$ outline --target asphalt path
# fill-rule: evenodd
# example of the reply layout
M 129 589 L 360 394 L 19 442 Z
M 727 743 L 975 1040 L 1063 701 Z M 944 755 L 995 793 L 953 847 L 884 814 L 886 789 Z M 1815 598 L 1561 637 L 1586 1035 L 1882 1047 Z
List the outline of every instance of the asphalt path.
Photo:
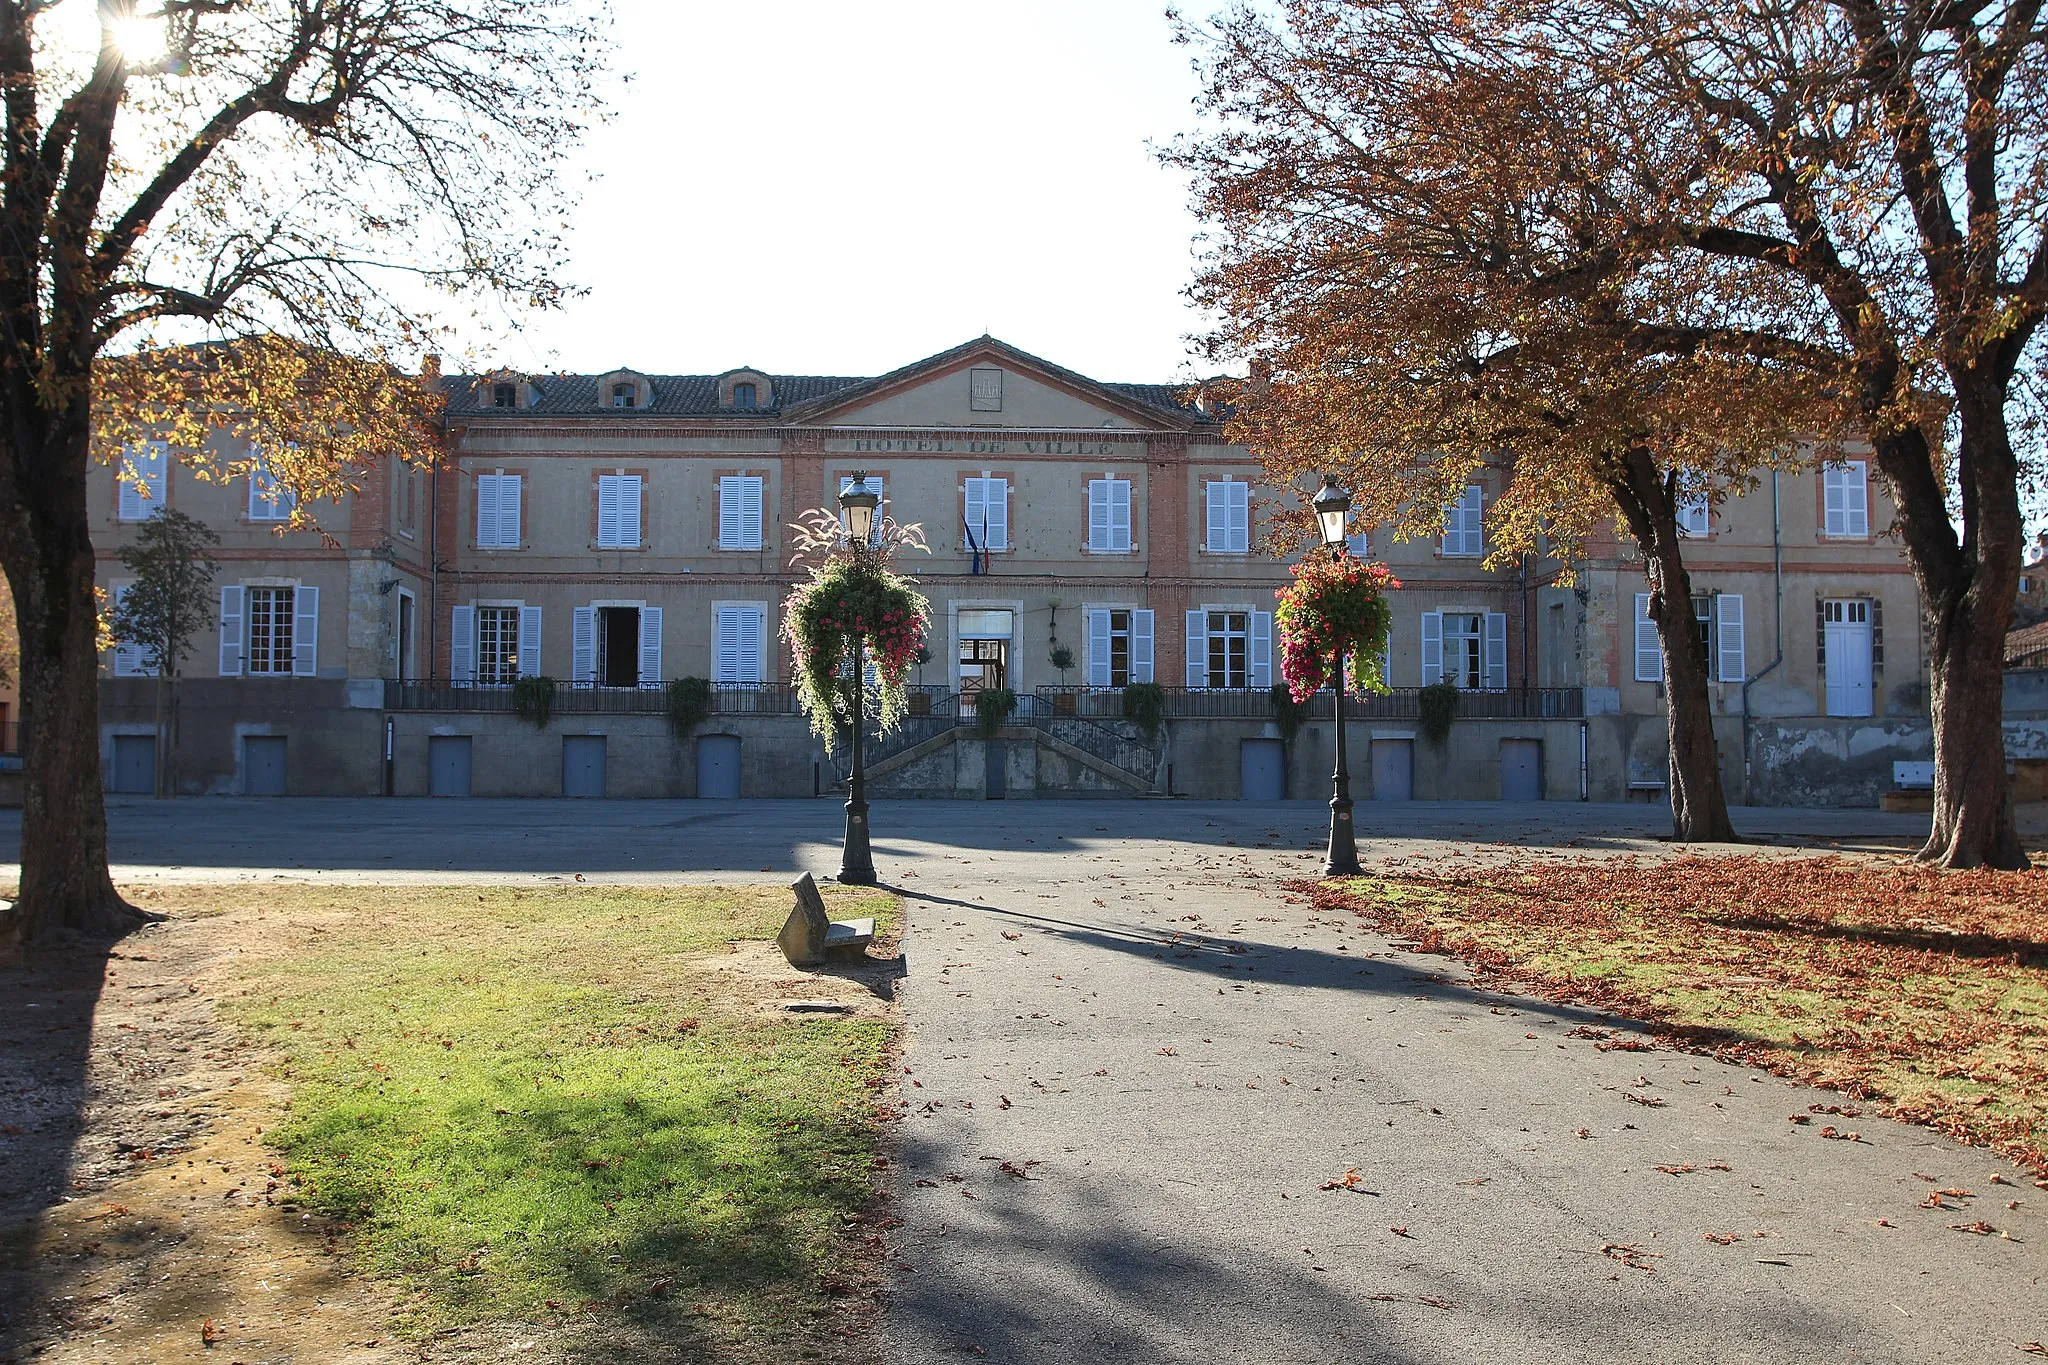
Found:
M 2025 1343 L 2048 1338 L 2048 1192 L 1985 1152 L 1869 1115 L 1794 1125 L 1787 1117 L 1842 1098 L 1680 1052 L 1599 1047 L 1630 1036 L 1621 1021 L 1478 988 L 1456 967 L 1314 914 L 1285 882 L 1313 871 L 1325 813 L 1314 805 L 1156 802 L 877 803 L 873 823 L 880 875 L 908 898 L 901 999 L 908 1024 L 898 1103 L 890 1347 L 899 1365 L 978 1359 L 1020 1362 L 2026 1361 Z M 834 870 L 839 813 L 831 803 L 282 801 L 116 802 L 111 813 L 117 877 L 128 881 L 273 878 L 353 881 L 718 880 Z M 1421 803 L 1359 809 L 1364 856 L 1429 860 L 1667 854 L 1665 816 L 1648 807 Z M 1772 856 L 1814 846 L 1877 851 L 1911 846 L 1925 819 L 1860 812 L 1750 810 L 1735 819 Z M 1921 1207 L 1935 1188 L 1968 1188 L 1975 1197 Z M 1860 1142 L 1821 1139 L 1821 1122 L 1856 1129 Z M 2002 1236 L 1956 1230 L 1982 1220 Z

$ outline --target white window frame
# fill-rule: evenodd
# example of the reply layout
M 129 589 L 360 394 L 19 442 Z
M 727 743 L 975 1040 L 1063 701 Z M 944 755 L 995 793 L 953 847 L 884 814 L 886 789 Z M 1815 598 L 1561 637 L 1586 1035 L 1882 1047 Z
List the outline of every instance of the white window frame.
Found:
M 1822 482 L 1823 531 L 1827 537 L 1845 539 L 1867 539 L 1869 535 L 1869 486 L 1867 461 L 1857 459 L 1824 466 Z
M 270 678 L 317 675 L 319 588 L 304 583 L 267 581 L 240 584 L 239 672 L 246 676 Z M 257 593 L 290 593 L 290 611 L 284 615 L 291 635 L 282 652 L 272 644 L 263 660 L 272 667 L 258 668 L 254 644 L 256 619 L 255 606 Z M 274 610 L 269 621 L 274 639 L 278 618 Z M 273 666 L 283 657 L 286 667 Z M 224 622 L 224 656 L 226 631 Z
M 980 475 L 965 477 L 962 487 L 963 522 L 973 539 L 970 543 L 985 553 L 1000 553 L 1010 550 L 1009 526 L 1010 480 L 985 472 Z M 974 518 L 977 504 L 987 513 L 982 521 Z M 988 532 L 983 539 L 984 521 Z
M 1712 507 L 1710 494 L 1705 488 L 1679 498 L 1676 512 L 1677 530 L 1680 535 L 1687 538 L 1705 538 L 1712 533 Z
M 124 522 L 146 521 L 165 505 L 168 459 L 166 442 L 150 441 L 124 451 L 116 471 L 119 488 L 117 519 Z
M 719 549 L 731 551 L 760 551 L 764 545 L 763 529 L 764 517 L 765 479 L 762 475 L 739 474 L 719 476 Z
M 1249 502 L 1250 482 L 1226 476 L 1205 482 L 1205 528 L 1204 551 L 1211 554 L 1249 555 L 1251 514 Z
M 642 544 L 642 509 L 644 481 L 641 475 L 616 472 L 598 474 L 596 493 L 598 508 L 596 545 L 600 549 L 640 549 Z M 608 497 L 612 505 L 609 529 L 606 514 Z
M 520 675 L 520 662 L 526 642 L 524 636 L 525 614 L 523 601 L 477 601 L 472 606 L 472 637 L 470 649 L 472 664 L 471 680 L 479 687 L 509 687 Z M 502 645 L 489 656 L 494 659 L 511 658 L 510 670 L 497 668 L 487 671 L 484 666 L 486 655 L 484 648 L 485 612 L 509 613 L 512 635 L 509 650 Z
M 1152 609 L 1124 603 L 1083 603 L 1084 636 L 1083 676 L 1087 686 L 1096 689 L 1113 689 L 1134 683 L 1154 682 L 1156 661 L 1156 619 Z M 1113 674 L 1112 616 L 1118 612 L 1127 616 L 1127 682 L 1122 684 L 1115 682 Z
M 1245 690 L 1263 691 L 1272 685 L 1273 631 L 1272 612 L 1258 610 L 1250 603 L 1205 603 L 1186 612 L 1186 686 L 1192 689 L 1221 690 L 1240 690 L 1230 685 L 1226 646 L 1226 667 L 1223 682 L 1217 682 L 1210 666 L 1210 643 L 1216 633 L 1210 618 L 1215 615 L 1242 615 L 1246 617 Z
M 1134 481 L 1106 472 L 1102 477 L 1088 480 L 1086 493 L 1088 525 L 1086 551 L 1092 554 L 1130 554 L 1135 552 L 1134 501 Z
M 1859 718 L 1874 716 L 1877 704 L 1877 672 L 1875 662 L 1875 615 L 1871 597 L 1823 598 L 1822 615 L 1822 649 L 1825 662 L 1822 682 L 1824 711 L 1830 717 Z M 1865 650 L 1865 668 L 1868 676 L 1861 710 L 1855 709 L 1843 701 L 1846 689 L 1834 680 L 1839 649 L 1827 649 L 1827 637 L 1830 626 L 1859 627 Z
M 261 457 L 256 456 L 248 469 L 249 494 L 247 508 L 247 519 L 252 522 L 275 523 L 289 521 L 297 504 L 296 495 L 277 480 Z
M 499 550 L 520 549 L 523 535 L 523 474 L 500 471 L 479 472 L 474 479 L 475 519 L 474 531 L 477 548 Z M 508 492 L 512 495 L 509 514 L 504 500 Z
M 725 688 L 758 687 L 766 685 L 771 677 L 769 624 L 772 619 L 772 607 L 768 602 L 748 600 L 719 600 L 712 603 L 711 651 L 712 655 L 711 680 L 714 686 Z M 725 625 L 729 616 L 737 622 L 749 616 L 754 618 L 756 635 L 753 678 L 745 677 L 745 641 L 742 634 L 733 641 L 734 656 L 729 660 Z
M 1505 691 L 1508 687 L 1506 614 L 1469 605 L 1447 604 L 1420 616 L 1420 668 L 1422 686 L 1429 686 L 1445 679 L 1446 637 L 1443 622 L 1445 616 L 1471 617 L 1479 619 L 1477 687 L 1471 685 L 1463 673 L 1452 681 L 1462 689 L 1480 691 Z
M 1481 484 L 1468 484 L 1458 501 L 1444 508 L 1444 531 L 1440 544 L 1440 554 L 1445 557 L 1483 557 L 1485 548 L 1484 523 L 1485 492 Z

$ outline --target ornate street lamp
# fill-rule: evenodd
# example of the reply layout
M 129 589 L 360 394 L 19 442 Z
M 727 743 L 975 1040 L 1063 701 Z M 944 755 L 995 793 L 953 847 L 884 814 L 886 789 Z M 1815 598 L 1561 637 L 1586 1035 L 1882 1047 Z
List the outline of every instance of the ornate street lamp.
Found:
M 852 727 L 851 772 L 839 880 L 843 884 L 873 885 L 878 880 L 870 852 L 868 806 L 864 792 L 863 751 L 865 668 L 863 636 L 855 633 L 852 676 Z M 866 484 L 866 471 L 856 471 L 838 501 L 846 520 L 848 540 L 855 554 L 863 553 L 871 543 L 880 496 Z
M 1335 662 L 1333 703 L 1335 735 L 1335 761 L 1329 842 L 1324 876 L 1355 876 L 1361 874 L 1353 828 L 1353 803 L 1350 795 L 1346 743 L 1345 696 L 1345 655 L 1352 642 L 1340 642 Z M 1334 476 L 1326 476 L 1323 486 L 1311 501 L 1324 542 L 1339 560 L 1347 553 L 1347 523 L 1352 504 L 1349 495 L 1338 485 Z

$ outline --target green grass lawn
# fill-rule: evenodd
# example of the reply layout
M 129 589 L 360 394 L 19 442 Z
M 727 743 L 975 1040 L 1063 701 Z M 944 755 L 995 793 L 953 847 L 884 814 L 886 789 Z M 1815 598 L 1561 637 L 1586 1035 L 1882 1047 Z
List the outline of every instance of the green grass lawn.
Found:
M 270 906 L 227 1013 L 278 1052 L 291 1109 L 268 1134 L 307 1207 L 341 1220 L 355 1262 L 411 1290 L 411 1332 L 503 1319 L 546 1321 L 591 1311 L 686 1329 L 725 1359 L 786 1358 L 824 1326 L 830 1300 L 864 1285 L 875 1252 L 861 1240 L 878 1146 L 877 1095 L 886 1068 L 887 1025 L 872 1019 L 777 1015 L 760 1007 L 774 983 L 703 970 L 732 940 L 772 938 L 790 901 L 782 888 L 268 888 L 191 890 L 192 904 Z M 833 912 L 892 918 L 891 896 L 842 897 Z
M 1939 872 L 1906 864 L 1827 858 L 1721 857 L 1660 861 L 1621 859 L 1505 864 L 1448 876 L 1379 876 L 1322 882 L 1314 892 L 1319 906 L 1353 912 L 1382 930 L 1517 979 L 1553 998 L 1579 1000 L 1648 1022 L 1679 1039 L 1844 1092 L 1888 1113 L 1930 1124 L 1964 1140 L 1991 1145 L 2048 1176 L 2048 872 Z

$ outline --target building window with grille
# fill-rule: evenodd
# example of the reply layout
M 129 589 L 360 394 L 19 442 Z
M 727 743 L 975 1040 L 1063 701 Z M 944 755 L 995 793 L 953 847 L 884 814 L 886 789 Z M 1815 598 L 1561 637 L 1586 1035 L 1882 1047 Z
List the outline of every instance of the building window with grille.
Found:
M 1208 626 L 1208 686 L 1226 688 L 1244 688 L 1249 686 L 1249 614 L 1242 612 L 1209 612 L 1207 616 Z
M 296 604 L 296 588 L 287 587 L 251 587 L 247 589 L 247 626 L 246 671 L 253 675 L 288 675 L 294 672 L 294 619 Z
M 476 608 L 476 682 L 480 685 L 510 685 L 519 675 L 519 608 L 514 606 Z

